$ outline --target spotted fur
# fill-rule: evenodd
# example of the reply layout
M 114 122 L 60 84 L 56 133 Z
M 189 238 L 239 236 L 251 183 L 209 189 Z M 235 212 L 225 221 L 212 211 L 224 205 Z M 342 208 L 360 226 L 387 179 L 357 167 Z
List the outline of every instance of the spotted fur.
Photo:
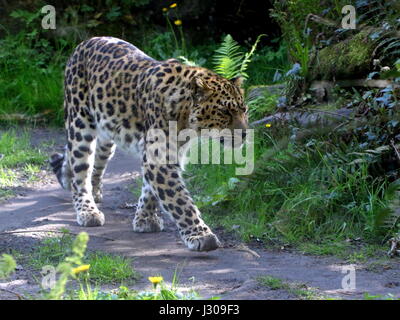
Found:
M 64 101 L 66 134 L 68 142 L 64 154 L 53 154 L 51 161 L 55 174 L 63 187 L 72 191 L 73 204 L 77 214 L 77 222 L 83 226 L 100 226 L 104 224 L 104 216 L 95 203 L 102 200 L 102 180 L 107 164 L 113 155 L 116 145 L 126 150 L 131 150 L 138 145 L 142 156 L 143 179 L 142 193 L 133 222 L 133 229 L 137 232 L 153 232 L 163 230 L 163 220 L 156 212 L 161 209 L 172 217 L 178 228 L 182 239 L 189 249 L 200 251 L 215 250 L 219 245 L 219 241 L 202 219 L 199 211 L 186 188 L 181 176 L 181 169 L 178 163 L 168 164 L 153 164 L 147 157 L 149 147 L 154 142 L 145 135 L 151 129 L 160 129 L 168 136 L 168 123 L 172 120 L 178 122 L 178 132 L 188 127 L 199 132 L 202 128 L 231 129 L 247 129 L 246 107 L 243 102 L 243 93 L 240 87 L 240 79 L 227 80 L 204 68 L 183 65 L 176 60 L 156 61 L 131 44 L 119 39 L 108 37 L 96 37 L 83 42 L 74 51 L 67 64 L 65 71 L 65 96 Z

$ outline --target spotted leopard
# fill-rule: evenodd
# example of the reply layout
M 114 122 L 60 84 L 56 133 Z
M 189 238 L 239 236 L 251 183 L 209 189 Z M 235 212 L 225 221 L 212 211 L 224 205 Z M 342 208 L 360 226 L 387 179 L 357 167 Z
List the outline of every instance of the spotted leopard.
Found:
M 168 138 L 170 121 L 176 121 L 178 133 L 185 129 L 191 129 L 197 132 L 204 128 L 215 129 L 246 129 L 248 125 L 240 78 L 228 80 L 204 68 L 185 65 L 174 59 L 158 61 L 148 56 L 133 45 L 120 39 L 109 37 L 94 37 L 79 44 L 69 59 L 65 68 L 64 95 L 65 127 L 67 135 L 67 144 L 63 154 L 57 153 L 52 155 L 51 160 L 52 167 L 62 187 L 72 191 L 73 206 L 77 214 L 78 225 L 89 227 L 100 226 L 106 221 L 104 215 L 95 204 L 102 201 L 102 179 L 108 163 L 114 153 L 116 146 L 126 150 L 132 150 L 136 146 L 141 154 L 143 177 L 142 191 L 133 222 L 133 231 L 138 232 L 155 232 L 163 230 L 163 221 L 157 210 L 159 209 L 168 214 L 176 224 L 183 241 L 190 250 L 201 251 L 214 250 L 220 246 L 219 240 L 202 219 L 200 213 L 183 182 L 179 162 L 174 163 L 158 164 L 149 160 L 149 151 L 157 139 L 149 138 L 147 133 L 154 129 L 161 130 Z M 181 147 L 183 143 L 178 143 L 177 148 Z

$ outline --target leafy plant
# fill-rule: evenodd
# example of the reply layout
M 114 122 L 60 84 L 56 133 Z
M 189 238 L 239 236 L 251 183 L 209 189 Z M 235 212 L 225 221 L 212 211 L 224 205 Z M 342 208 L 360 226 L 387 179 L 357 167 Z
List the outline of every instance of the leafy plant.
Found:
M 139 277 L 138 273 L 134 271 L 131 265 L 132 261 L 124 257 L 100 252 L 92 252 L 87 255 L 86 261 L 90 266 L 89 276 L 90 280 L 95 282 L 102 283 L 117 283 L 133 281 Z
M 88 269 L 89 267 L 84 265 L 82 260 L 84 256 L 89 238 L 88 234 L 84 232 L 81 232 L 74 241 L 72 245 L 72 254 L 64 259 L 64 261 L 59 264 L 56 271 L 60 273 L 59 278 L 56 282 L 54 286 L 46 296 L 47 299 L 54 300 L 58 300 L 62 298 L 65 292 L 66 286 L 68 280 L 76 278 L 77 274 Z
M 2 255 L 0 258 L 0 279 L 4 278 L 11 274 L 15 269 L 16 267 L 16 263 L 14 259 L 11 255 L 6 254 L 2 254 Z
M 276 109 L 276 108 L 278 101 L 278 95 L 266 93 L 264 93 L 264 94 L 248 102 L 249 112 L 248 111 L 249 121 L 253 121 L 261 119 L 265 115 L 273 113 Z
M 214 66 L 214 70 L 219 74 L 228 79 L 231 79 L 240 76 L 244 77 L 246 79 L 249 77 L 246 71 L 253 55 L 255 51 L 260 40 L 264 35 L 259 35 L 257 38 L 250 51 L 243 53 L 239 44 L 228 33 L 224 38 L 219 48 L 216 49 L 213 59 Z

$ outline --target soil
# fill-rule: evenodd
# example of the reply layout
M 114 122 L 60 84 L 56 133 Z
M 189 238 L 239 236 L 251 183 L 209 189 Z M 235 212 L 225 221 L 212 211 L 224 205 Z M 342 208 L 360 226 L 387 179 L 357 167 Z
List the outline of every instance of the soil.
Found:
M 162 275 L 167 283 L 171 281 L 175 270 L 179 271 L 179 286 L 194 289 L 204 298 L 215 296 L 225 299 L 299 299 L 298 295 L 289 290 L 283 289 L 273 290 L 261 285 L 256 279 L 260 276 L 272 276 L 291 283 L 301 284 L 303 288 L 313 288 L 320 296 L 347 299 L 362 299 L 365 293 L 384 296 L 391 294 L 400 298 L 400 261 L 396 258 L 373 270 L 367 267 L 369 262 L 354 265 L 356 277 L 356 289 L 342 289 L 342 281 L 350 264 L 335 257 L 322 257 L 271 249 L 243 244 L 222 232 L 215 230 L 222 240 L 223 247 L 215 251 L 204 253 L 191 252 L 181 242 L 174 224 L 165 217 L 166 229 L 163 233 L 133 233 L 131 223 L 134 213 L 132 206 L 137 201 L 131 190 L 136 186 L 135 179 L 140 176 L 140 164 L 138 160 L 118 150 L 106 173 L 105 182 L 104 200 L 100 207 L 106 217 L 106 223 L 103 227 L 84 228 L 77 225 L 71 202 L 71 194 L 60 187 L 55 178 L 49 173 L 43 183 L 38 182 L 33 186 L 25 188 L 14 197 L 0 204 L 0 252 L 8 252 L 13 249 L 23 251 L 31 251 L 37 241 L 50 235 L 45 231 L 55 231 L 65 228 L 76 234 L 84 230 L 90 235 L 89 248 L 122 255 L 133 258 L 133 266 L 143 277 L 131 287 L 135 289 L 150 288 L 147 276 Z M 16 272 L 9 279 L 0 281 L 0 299 L 17 299 L 22 297 L 35 297 L 40 288 L 37 281 L 28 267 L 19 265 Z M 32 145 L 38 145 L 51 139 L 56 141 L 54 149 L 61 150 L 65 143 L 62 131 L 49 129 L 34 129 L 32 133 Z M 20 233 L 4 234 L 4 232 L 22 232 Z

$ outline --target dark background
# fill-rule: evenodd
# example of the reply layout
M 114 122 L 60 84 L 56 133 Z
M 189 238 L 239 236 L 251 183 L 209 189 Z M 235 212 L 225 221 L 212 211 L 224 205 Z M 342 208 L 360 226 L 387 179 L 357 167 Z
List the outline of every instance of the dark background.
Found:
M 168 8 L 172 3 L 177 3 L 176 12 L 183 23 L 187 37 L 191 39 L 193 44 L 204 43 L 211 40 L 220 41 L 222 36 L 226 34 L 234 34 L 236 40 L 243 44 L 254 41 L 259 34 L 268 34 L 263 40 L 263 44 L 269 44 L 280 35 L 280 29 L 276 22 L 269 17 L 269 11 L 272 7 L 271 1 L 243 0 L 179 0 L 175 1 L 145 0 L 108 0 L 68 1 L 64 0 L 54 1 L 21 0 L 11 1 L 2 0 L 0 10 L 0 20 L 2 25 L 6 25 L 9 32 L 18 32 L 21 25 L 8 15 L 15 10 L 24 10 L 33 11 L 47 4 L 55 6 L 57 14 L 57 29 L 74 28 L 79 29 L 81 37 L 97 35 L 106 35 L 119 36 L 124 35 L 131 40 L 135 37 L 139 37 L 150 30 L 156 30 L 162 33 L 166 28 L 165 18 L 162 13 L 162 8 Z M 104 14 L 98 19 L 100 24 L 94 27 L 88 27 L 88 22 L 97 12 L 85 12 L 85 5 L 93 7 L 99 12 Z M 107 18 L 106 14 L 113 7 L 119 7 L 121 15 L 114 21 Z M 0 37 L 5 35 L 5 31 L 0 27 Z

